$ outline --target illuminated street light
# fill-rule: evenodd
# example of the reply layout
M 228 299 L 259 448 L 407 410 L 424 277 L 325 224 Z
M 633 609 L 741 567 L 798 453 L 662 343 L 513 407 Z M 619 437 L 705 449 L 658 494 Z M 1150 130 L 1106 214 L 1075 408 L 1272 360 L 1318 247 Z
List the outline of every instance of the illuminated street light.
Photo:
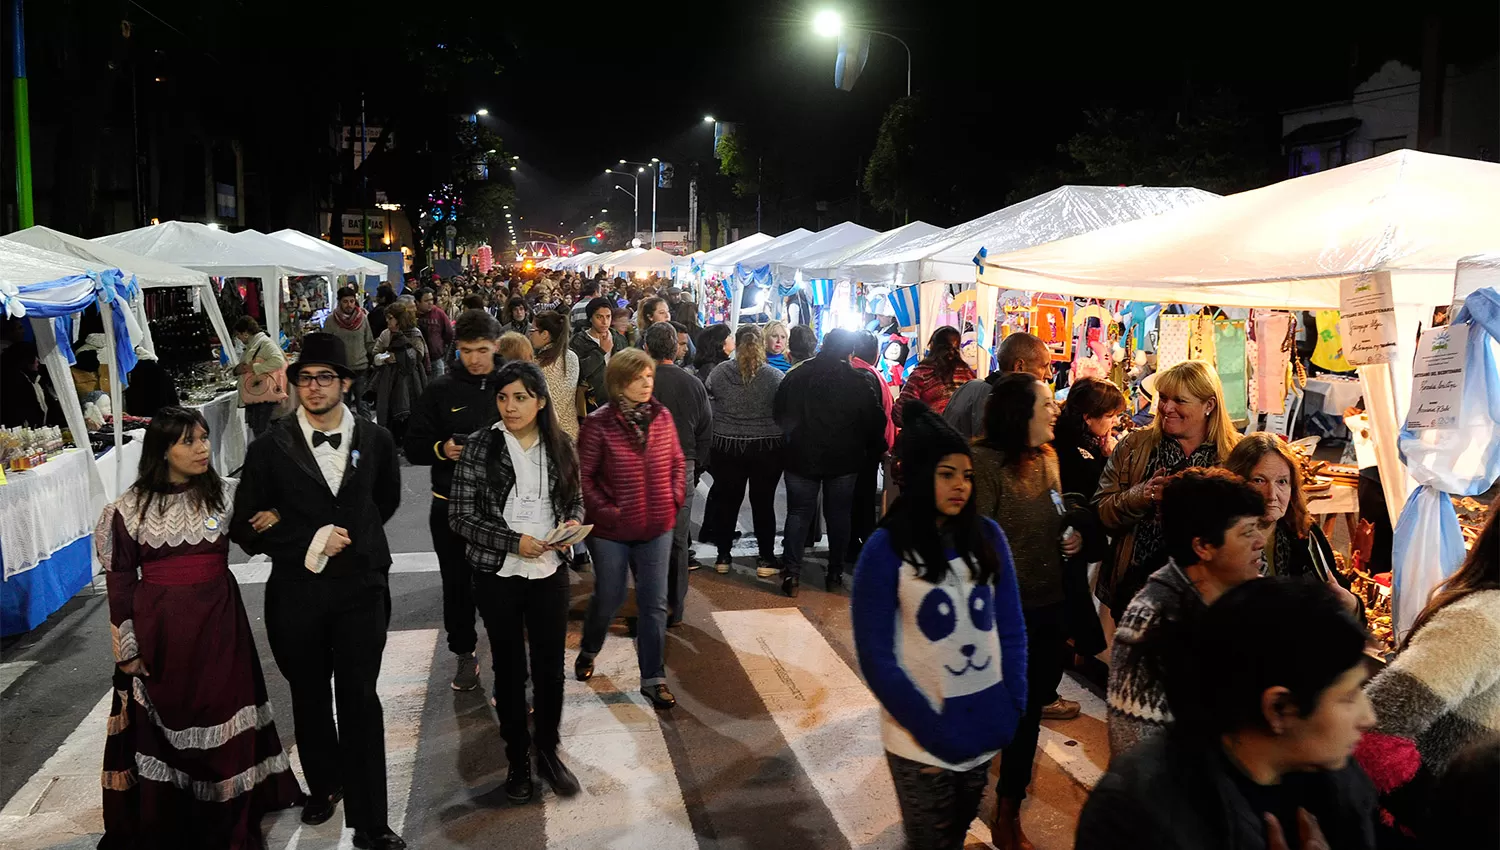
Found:
M 489 114 L 488 110 L 484 108 L 481 108 L 475 111 L 475 115 L 482 117 L 486 116 Z
M 214 230 L 220 230 L 220 225 L 216 222 L 211 222 L 207 224 L 209 229 Z
M 516 166 L 511 166 L 509 170 L 513 172 L 517 171 L 518 170 Z
M 711 115 L 705 115 L 703 119 L 705 123 L 716 123 L 716 119 Z
M 814 31 L 819 35 L 825 37 L 835 37 L 839 35 L 843 26 L 842 16 L 834 10 L 824 10 L 817 13 L 813 20 Z

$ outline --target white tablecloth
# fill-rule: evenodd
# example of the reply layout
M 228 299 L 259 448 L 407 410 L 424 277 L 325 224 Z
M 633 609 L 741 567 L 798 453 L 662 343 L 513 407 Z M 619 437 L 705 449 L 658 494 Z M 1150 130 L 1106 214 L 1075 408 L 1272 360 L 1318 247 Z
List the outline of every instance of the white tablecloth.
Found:
M 72 449 L 33 470 L 9 473 L 7 483 L 0 487 L 0 549 L 3 553 L 4 576 L 8 578 L 31 569 L 57 551 L 92 531 L 103 503 L 94 505 L 89 493 L 88 464 L 95 462 L 88 449 Z
M 138 477 L 139 464 L 143 446 L 144 428 L 123 432 L 134 439 L 117 448 L 112 447 L 97 459 L 98 466 L 106 500 L 113 501 L 134 483 Z
M 1358 379 L 1310 378 L 1307 382 L 1307 389 L 1321 394 L 1323 401 L 1318 412 L 1342 418 L 1345 410 L 1353 406 L 1363 395 L 1362 383 Z
M 213 452 L 212 463 L 216 471 L 222 476 L 229 477 L 243 465 L 247 444 L 247 430 L 243 410 L 238 406 L 237 391 L 228 391 L 205 403 L 185 405 L 200 411 L 208 423 Z

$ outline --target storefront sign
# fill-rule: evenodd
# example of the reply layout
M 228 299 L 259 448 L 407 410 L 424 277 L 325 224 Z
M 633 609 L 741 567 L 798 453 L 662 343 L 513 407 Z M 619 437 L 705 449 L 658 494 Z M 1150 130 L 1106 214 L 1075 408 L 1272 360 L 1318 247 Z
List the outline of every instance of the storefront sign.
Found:
M 1387 363 L 1395 359 L 1397 348 L 1396 320 L 1389 272 L 1378 272 L 1342 279 L 1340 292 L 1341 330 L 1344 359 L 1351 365 L 1358 366 Z
M 1413 382 L 1409 412 L 1404 426 L 1406 430 L 1434 429 L 1452 429 L 1458 426 L 1464 386 L 1463 368 L 1465 363 L 1469 325 L 1429 328 L 1421 334 L 1413 367 Z

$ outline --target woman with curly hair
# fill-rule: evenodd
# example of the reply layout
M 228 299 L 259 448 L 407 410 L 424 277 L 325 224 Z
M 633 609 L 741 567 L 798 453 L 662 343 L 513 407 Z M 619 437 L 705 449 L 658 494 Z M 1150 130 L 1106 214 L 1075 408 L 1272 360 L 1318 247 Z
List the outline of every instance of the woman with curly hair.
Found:
M 893 410 L 893 420 L 900 428 L 902 411 L 906 403 L 913 400 L 921 401 L 940 416 L 957 388 L 976 378 L 974 371 L 961 357 L 962 336 L 958 330 L 950 326 L 942 326 L 934 332 L 928 344 L 928 354 L 912 371 Z

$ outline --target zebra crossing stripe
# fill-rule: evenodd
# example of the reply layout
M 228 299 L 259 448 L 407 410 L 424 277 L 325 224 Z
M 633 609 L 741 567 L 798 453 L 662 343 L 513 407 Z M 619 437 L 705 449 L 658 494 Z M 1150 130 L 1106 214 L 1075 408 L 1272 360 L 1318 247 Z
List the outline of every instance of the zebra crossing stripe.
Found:
M 631 642 L 613 636 L 596 659 L 595 674 L 589 682 L 579 682 L 569 676 L 565 684 L 559 753 L 578 778 L 583 790 L 574 798 L 559 798 L 548 788 L 543 795 L 547 847 L 568 850 L 594 850 L 601 847 L 661 850 L 696 850 L 698 845 L 658 715 L 641 694 L 637 660 Z

